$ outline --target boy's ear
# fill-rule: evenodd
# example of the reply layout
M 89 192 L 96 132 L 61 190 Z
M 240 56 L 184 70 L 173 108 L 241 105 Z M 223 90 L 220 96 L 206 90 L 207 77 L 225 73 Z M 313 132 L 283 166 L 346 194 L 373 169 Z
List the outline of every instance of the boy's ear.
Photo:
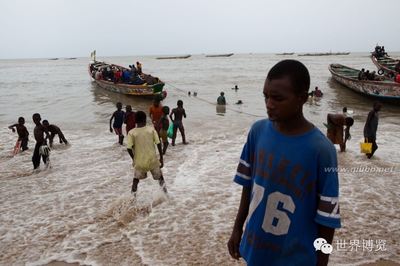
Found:
M 303 104 L 307 102 L 309 94 L 308 96 L 308 92 L 301 92 L 303 93 L 299 94 L 299 98 L 300 98 Z

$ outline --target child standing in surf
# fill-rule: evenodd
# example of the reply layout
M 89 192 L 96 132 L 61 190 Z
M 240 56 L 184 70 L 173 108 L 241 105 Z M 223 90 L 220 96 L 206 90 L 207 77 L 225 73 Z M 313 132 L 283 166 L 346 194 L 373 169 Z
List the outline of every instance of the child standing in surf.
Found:
M 35 125 L 34 131 L 34 135 L 36 142 L 36 143 L 32 159 L 34 169 L 36 169 L 40 166 L 40 162 L 41 156 L 43 161 L 46 165 L 47 165 L 49 154 L 49 148 L 47 147 L 47 143 L 46 139 L 49 138 L 49 134 L 45 127 L 41 124 L 41 118 L 40 114 L 36 113 L 34 113 L 32 119 L 36 126 Z M 45 139 L 44 135 L 45 133 L 46 137 Z
M 29 138 L 28 140 L 29 133 L 27 129 L 24 125 L 25 124 L 25 120 L 24 117 L 19 117 L 18 120 L 18 124 L 14 124 L 8 127 L 10 129 L 14 132 L 15 132 L 14 126 L 16 129 L 18 134 L 18 138 L 17 142 L 21 142 L 19 144 L 23 152 L 24 151 L 28 149 L 28 144 Z
M 136 121 L 137 125 L 134 129 L 130 130 L 127 136 L 127 150 L 133 161 L 134 171 L 134 175 L 131 192 L 135 194 L 136 193 L 139 180 L 147 178 L 147 172 L 151 172 L 154 179 L 159 181 L 159 184 L 165 193 L 167 192 L 164 179 L 161 170 L 163 166 L 163 155 L 160 140 L 158 134 L 153 126 L 146 126 L 146 114 L 142 111 L 138 111 L 136 114 Z M 159 154 L 159 161 L 157 158 L 155 147 L 156 144 Z
M 122 132 L 122 126 L 124 122 L 125 118 L 125 113 L 126 112 L 122 111 L 122 103 L 120 102 L 119 101 L 116 105 L 117 109 L 113 114 L 110 120 L 110 124 L 109 122 L 110 128 L 110 132 L 112 133 L 114 128 L 114 132 L 118 135 L 119 139 L 119 144 L 122 145 L 123 143 L 124 136 Z M 114 119 L 113 127 L 111 127 L 112 121 Z
M 188 144 L 186 141 L 185 132 L 182 120 L 184 119 L 182 118 L 186 118 L 186 113 L 184 108 L 183 107 L 183 101 L 178 99 L 177 103 L 177 107 L 171 110 L 170 118 L 173 123 L 173 129 L 172 146 L 175 146 L 175 141 L 178 128 L 180 132 L 182 137 L 183 144 Z

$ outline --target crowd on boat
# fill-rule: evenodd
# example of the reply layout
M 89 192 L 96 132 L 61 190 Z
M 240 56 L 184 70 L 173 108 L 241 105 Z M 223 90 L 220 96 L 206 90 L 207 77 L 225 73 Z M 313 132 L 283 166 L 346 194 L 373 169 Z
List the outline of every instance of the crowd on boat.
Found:
M 358 76 L 358 80 L 365 80 L 378 81 L 382 81 L 386 79 L 382 76 L 377 75 L 375 71 L 370 72 L 369 70 L 365 70 L 363 67 L 360 72 L 359 70 Z
M 388 55 L 385 50 L 384 46 L 378 46 L 378 44 L 375 48 L 375 51 L 371 54 L 377 58 L 381 58 L 387 56 L 388 56 Z
M 142 65 L 139 61 L 135 64 L 129 65 L 129 69 L 121 67 L 116 65 L 108 64 L 101 62 L 94 63 L 90 65 L 90 72 L 93 79 L 98 80 L 102 80 L 111 82 L 115 83 L 119 83 L 133 85 L 145 85 L 150 84 L 150 85 L 158 83 L 159 79 L 150 75 L 147 75 L 142 72 Z

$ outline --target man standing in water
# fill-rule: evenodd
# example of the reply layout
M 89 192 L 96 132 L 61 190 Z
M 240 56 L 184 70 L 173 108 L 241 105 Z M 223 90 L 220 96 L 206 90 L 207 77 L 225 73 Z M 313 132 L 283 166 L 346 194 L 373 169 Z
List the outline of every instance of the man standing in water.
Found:
M 41 119 L 41 118 L 40 114 L 36 113 L 34 113 L 32 119 L 36 126 L 35 125 L 34 131 L 34 135 L 36 142 L 32 159 L 34 169 L 37 169 L 40 165 L 40 156 L 45 164 L 47 164 L 48 158 L 48 153 L 49 149 L 47 146 L 46 139 L 49 138 L 49 134 L 46 128 L 40 123 Z M 43 148 L 40 147 L 44 146 L 48 148 L 47 149 Z M 45 139 L 44 134 L 46 134 L 46 138 Z
M 372 152 L 366 155 L 369 159 L 373 156 L 378 147 L 376 143 L 376 134 L 378 126 L 379 118 L 378 113 L 381 109 L 381 105 L 382 106 L 380 102 L 375 102 L 373 106 L 373 110 L 370 111 L 367 118 L 364 128 L 364 134 L 365 142 L 370 143 L 372 143 Z
M 183 117 L 186 118 L 186 115 L 185 110 L 183 107 L 183 101 L 178 99 L 177 103 L 177 107 L 171 110 L 170 118 L 173 123 L 173 134 L 171 146 L 175 146 L 175 141 L 178 128 L 180 132 L 182 137 L 183 144 L 187 144 L 185 136 L 185 133 L 182 121 Z M 174 119 L 173 117 L 174 114 Z
M 226 100 L 224 96 L 224 92 L 221 92 L 219 97 L 217 99 L 217 104 L 220 105 L 226 105 Z
M 350 128 L 354 123 L 354 122 L 353 118 L 349 117 L 347 117 L 343 114 L 328 114 L 327 117 L 327 136 L 331 141 L 334 144 L 339 144 L 341 152 L 345 152 L 346 148 L 346 143 L 348 139 L 349 141 L 351 137 L 350 132 Z M 346 126 L 345 130 L 344 126 Z
M 135 194 L 136 193 L 139 180 L 147 178 L 147 172 L 150 171 L 154 179 L 159 181 L 159 184 L 165 193 L 167 192 L 164 179 L 161 170 L 163 166 L 163 154 L 161 149 L 161 145 L 159 137 L 153 126 L 146 126 L 146 114 L 140 110 L 136 114 L 136 119 L 137 127 L 129 131 L 127 138 L 127 149 L 129 154 L 133 161 L 133 165 L 135 169 L 131 192 Z M 160 158 L 157 160 L 155 145 L 157 145 Z
M 338 175 L 336 171 L 326 171 L 327 168 L 337 169 L 337 157 L 335 148 L 322 132 L 303 117 L 303 105 L 307 101 L 310 82 L 309 72 L 303 64 L 295 60 L 284 60 L 272 67 L 267 76 L 263 90 L 267 112 L 269 118 L 258 121 L 252 126 L 242 152 L 234 181 L 243 186 L 241 200 L 234 226 L 228 245 L 230 255 L 235 259 L 244 258 L 248 265 L 327 265 L 330 255 L 316 250 L 313 244 L 317 238 L 323 238 L 331 245 L 335 229 L 340 227 L 340 220 L 338 200 Z M 245 224 L 245 232 L 241 231 Z

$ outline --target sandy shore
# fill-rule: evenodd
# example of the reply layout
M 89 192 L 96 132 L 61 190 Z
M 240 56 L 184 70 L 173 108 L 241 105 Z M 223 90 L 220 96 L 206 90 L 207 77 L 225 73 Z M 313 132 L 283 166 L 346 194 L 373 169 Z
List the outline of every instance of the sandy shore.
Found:
M 400 264 L 389 260 L 387 260 L 381 259 L 377 261 L 372 263 L 364 264 L 361 266 L 400 266 Z
M 400 266 L 400 264 L 389 260 L 387 260 L 381 259 L 377 261 L 372 263 L 363 264 L 360 266 Z M 80 264 L 78 263 L 68 263 L 60 261 L 54 261 L 44 265 L 47 266 L 80 266 Z

